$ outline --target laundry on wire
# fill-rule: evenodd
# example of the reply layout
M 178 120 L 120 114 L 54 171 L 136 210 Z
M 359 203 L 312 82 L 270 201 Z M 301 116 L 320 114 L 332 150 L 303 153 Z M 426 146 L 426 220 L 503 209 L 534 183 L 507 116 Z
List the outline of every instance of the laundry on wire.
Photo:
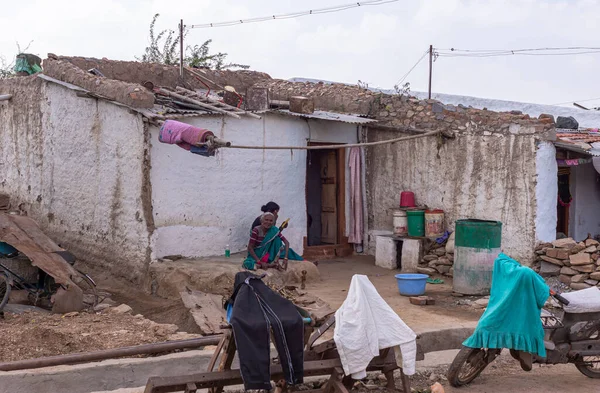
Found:
M 188 151 L 199 154 L 198 144 L 205 143 L 209 136 L 214 136 L 214 132 L 174 120 L 166 120 L 160 128 L 159 135 L 159 141 L 168 144 L 175 144 Z

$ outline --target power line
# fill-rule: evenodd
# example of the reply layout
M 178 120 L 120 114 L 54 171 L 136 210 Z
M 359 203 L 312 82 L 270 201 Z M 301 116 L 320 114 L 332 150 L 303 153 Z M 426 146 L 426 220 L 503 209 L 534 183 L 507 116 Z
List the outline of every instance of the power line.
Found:
M 429 49 L 427 50 L 426 50 L 416 63 L 409 69 L 409 71 L 404 74 L 398 81 L 395 85 L 398 86 L 401 84 L 420 63 L 429 53 Z
M 262 22 L 272 20 L 292 19 L 304 16 L 329 13 L 342 11 L 363 6 L 376 6 L 399 1 L 397 0 L 369 0 L 367 1 L 361 1 L 353 3 L 325 8 L 316 9 L 285 14 L 277 15 L 272 15 L 247 19 L 241 19 L 224 22 L 211 23 L 191 25 L 189 28 L 199 28 L 222 27 L 234 26 L 235 25 Z
M 573 100 L 565 102 L 558 103 L 552 104 L 549 105 L 558 105 L 571 104 L 575 102 L 586 102 L 600 100 L 600 97 L 596 98 L 593 98 L 581 100 Z
M 452 48 L 448 49 L 436 49 L 437 53 L 442 57 L 487 57 L 510 56 L 516 55 L 529 56 L 564 56 L 600 53 L 600 47 L 546 47 L 544 48 L 531 48 L 523 49 L 501 50 L 490 49 L 486 50 L 469 50 Z M 539 53 L 541 52 L 550 52 L 548 53 Z

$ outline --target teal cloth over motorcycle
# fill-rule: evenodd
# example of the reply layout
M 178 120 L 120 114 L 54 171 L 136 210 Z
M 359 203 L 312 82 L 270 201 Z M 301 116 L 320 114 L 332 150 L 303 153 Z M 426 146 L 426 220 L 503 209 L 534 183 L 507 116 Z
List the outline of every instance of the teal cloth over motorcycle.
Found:
M 280 259 L 285 258 L 285 247 L 282 240 L 278 235 L 280 230 L 277 226 L 272 226 L 267 232 L 260 245 L 254 249 L 257 256 L 261 261 L 268 255 L 266 263 L 273 264 L 278 254 Z M 247 269 L 251 270 L 255 270 L 256 266 L 256 262 L 249 252 L 247 257 L 244 261 L 242 266 Z M 304 259 L 290 248 L 288 249 L 288 260 L 296 260 L 300 261 Z
M 462 345 L 472 348 L 502 348 L 513 349 L 536 354 L 543 358 L 547 355 L 544 345 L 544 331 L 540 317 L 542 308 L 549 296 L 549 288 L 541 277 L 530 268 L 521 266 L 517 261 L 501 253 L 494 262 L 491 291 L 488 307 L 480 319 L 473 335 L 466 340 Z

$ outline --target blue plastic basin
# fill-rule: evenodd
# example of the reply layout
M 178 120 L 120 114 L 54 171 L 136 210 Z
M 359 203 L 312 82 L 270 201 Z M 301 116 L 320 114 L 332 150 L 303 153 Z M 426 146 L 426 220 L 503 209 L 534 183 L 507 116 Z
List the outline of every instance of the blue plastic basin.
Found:
M 429 277 L 429 275 L 423 274 L 416 274 L 409 273 L 405 274 L 399 274 L 395 275 L 397 282 L 398 289 L 400 294 L 404 296 L 419 296 L 425 294 L 427 280 Z

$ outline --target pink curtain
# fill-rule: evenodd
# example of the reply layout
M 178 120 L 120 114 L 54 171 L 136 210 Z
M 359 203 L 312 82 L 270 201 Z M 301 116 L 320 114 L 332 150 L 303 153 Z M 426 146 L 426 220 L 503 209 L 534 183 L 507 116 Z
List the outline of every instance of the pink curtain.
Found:
M 361 152 L 361 148 L 357 147 L 350 148 L 348 165 L 350 170 L 350 214 L 351 218 L 349 238 L 349 243 L 358 244 L 362 244 L 363 240 L 364 227 L 363 222 L 363 200 L 361 180 L 362 175 Z

